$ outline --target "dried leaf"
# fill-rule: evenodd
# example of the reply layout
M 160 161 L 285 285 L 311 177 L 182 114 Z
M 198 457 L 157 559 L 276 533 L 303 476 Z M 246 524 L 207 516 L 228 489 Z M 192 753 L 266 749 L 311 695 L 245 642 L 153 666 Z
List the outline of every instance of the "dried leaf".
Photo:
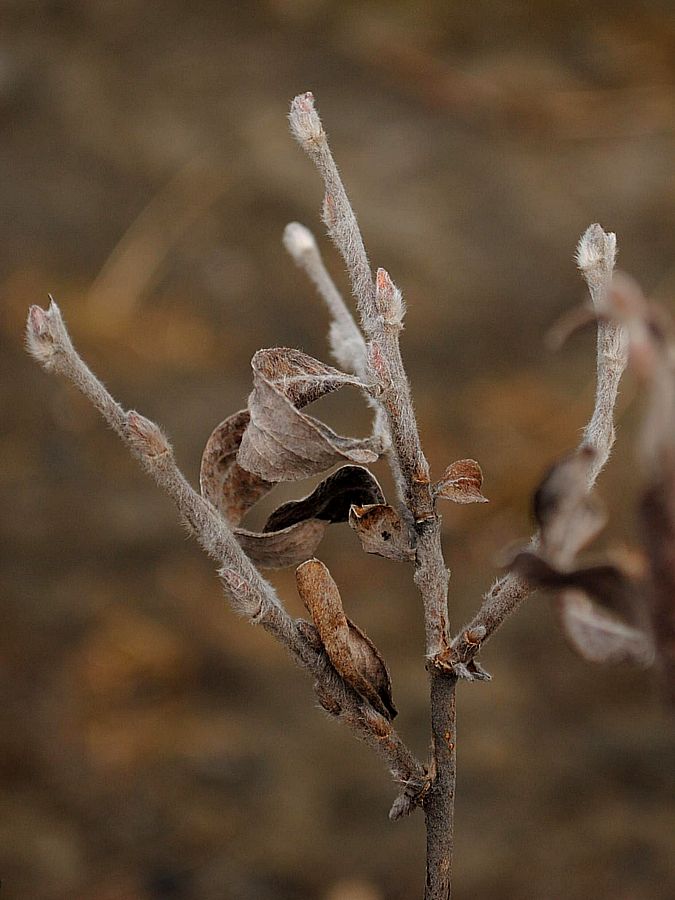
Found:
M 357 534 L 364 550 L 393 560 L 407 561 L 415 559 L 415 552 L 410 531 L 399 515 L 391 506 L 383 504 L 372 504 L 363 506 L 352 506 L 349 515 L 349 524 Z
M 634 625 L 640 621 L 639 610 L 638 585 L 623 571 L 615 565 L 604 564 L 580 568 L 570 571 L 561 571 L 534 553 L 525 551 L 518 554 L 513 561 L 511 569 L 524 577 L 534 586 L 554 590 L 573 588 L 577 589 L 599 601 L 604 607 L 626 618 Z
M 542 551 L 557 562 L 568 562 L 600 532 L 606 520 L 599 502 L 588 494 L 589 478 L 596 452 L 591 447 L 584 447 L 566 456 L 552 467 L 541 482 L 534 496 L 534 514 L 540 528 Z
M 639 600 L 635 583 L 615 565 L 601 565 L 584 568 L 569 572 L 561 572 L 533 553 L 523 551 L 513 562 L 512 568 L 535 586 L 560 591 L 556 602 L 562 628 L 571 646 L 586 660 L 599 663 L 629 661 L 648 666 L 654 656 L 650 637 L 640 626 Z M 591 601 L 590 596 L 600 600 L 606 610 Z M 609 610 L 624 616 L 627 620 L 614 615 Z
M 390 677 L 382 657 L 367 636 L 345 616 L 339 591 L 326 566 L 317 559 L 310 559 L 296 570 L 298 592 L 312 618 L 331 663 L 344 680 L 380 714 L 390 720 L 398 713 L 392 701 Z
M 200 485 L 202 496 L 213 504 L 232 527 L 238 525 L 247 511 L 273 487 L 274 483 L 262 479 L 237 465 L 236 457 L 244 432 L 249 424 L 250 419 L 248 410 L 241 410 L 223 421 L 214 429 L 207 442 L 202 456 L 200 474 Z
M 434 496 L 450 500 L 456 503 L 465 504 L 477 502 L 488 502 L 487 498 L 482 495 L 481 490 L 483 478 L 482 471 L 479 464 L 475 460 L 463 459 L 452 463 L 445 471 L 442 477 L 432 488 Z
M 643 666 L 648 666 L 653 662 L 654 652 L 650 637 L 644 632 L 627 624 L 594 604 L 580 591 L 565 591 L 558 600 L 559 616 L 564 633 L 572 648 L 588 661 L 598 663 L 616 663 L 628 661 Z
M 367 469 L 357 466 L 343 466 L 318 485 L 312 493 L 303 499 L 290 501 L 277 508 L 269 518 L 263 530 L 267 531 L 281 529 L 310 517 L 333 523 L 348 521 L 350 506 L 384 502 L 384 496 L 376 479 Z
M 321 422 L 300 412 L 302 407 L 347 384 L 364 387 L 358 378 L 340 372 L 297 350 L 275 348 L 256 352 L 252 361 L 254 388 L 249 398 L 250 423 L 243 436 L 237 459 L 239 465 L 261 478 L 271 481 L 292 481 L 318 474 L 344 460 L 363 464 L 375 461 L 382 449 L 382 440 L 376 437 L 362 439 L 342 437 Z
M 323 538 L 327 524 L 316 519 L 308 519 L 282 529 L 263 533 L 259 533 L 237 528 L 233 532 L 238 542 L 248 557 L 255 563 L 264 568 L 281 568 L 298 565 L 313 556 Z

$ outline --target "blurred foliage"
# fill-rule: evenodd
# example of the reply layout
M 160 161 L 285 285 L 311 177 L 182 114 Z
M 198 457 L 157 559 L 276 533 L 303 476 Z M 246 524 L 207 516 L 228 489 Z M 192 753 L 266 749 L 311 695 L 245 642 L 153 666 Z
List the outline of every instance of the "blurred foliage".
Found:
M 244 4 L 173 0 L 3 0 L 0 42 L 0 265 L 2 574 L 0 871 L 8 896 L 38 900 L 294 900 L 400 900 L 418 895 L 423 877 L 422 820 L 387 823 L 392 788 L 378 761 L 315 709 L 309 682 L 268 639 L 230 614 L 210 563 L 185 538 L 171 508 L 79 397 L 41 372 L 22 352 L 21 337 L 26 307 L 55 293 L 80 349 L 117 396 L 165 425 L 188 477 L 196 479 L 202 446 L 215 423 L 242 406 L 250 387 L 249 357 L 260 346 L 289 345 L 327 359 L 323 311 L 280 246 L 282 227 L 295 218 L 321 233 L 319 180 L 286 131 L 285 111 L 295 92 L 314 90 L 375 264 L 386 266 L 406 294 L 409 311 L 404 341 L 423 435 L 434 473 L 458 457 L 480 459 L 490 505 L 443 510 L 454 623 L 471 613 L 494 576 L 500 549 L 529 531 L 528 497 L 550 460 L 574 445 L 592 404 L 593 337 L 580 336 L 555 358 L 544 347 L 545 329 L 583 294 L 571 257 L 577 237 L 591 220 L 618 232 L 621 265 L 640 279 L 649 295 L 673 303 L 675 17 L 669 0 L 528 3 L 366 2 L 283 0 Z M 482 655 L 495 681 L 460 691 L 456 878 L 458 898 L 655 900 L 675 895 L 672 836 L 672 733 L 650 679 L 632 670 L 600 670 L 578 661 L 561 642 L 543 599 L 534 597 Z M 428 738 L 421 611 L 401 564 L 364 556 L 347 526 L 335 526 L 321 549 L 353 618 L 374 638 L 391 667 L 401 730 L 422 755 Z M 638 475 L 631 446 L 634 384 L 624 387 L 617 451 L 599 489 L 613 510 L 609 542 L 630 542 Z M 346 395 L 324 403 L 336 430 L 362 434 L 369 416 Z M 273 577 L 290 609 L 301 612 L 290 571 Z M 327 247 L 326 258 L 344 286 L 340 263 Z M 269 504 L 299 493 L 278 489 Z

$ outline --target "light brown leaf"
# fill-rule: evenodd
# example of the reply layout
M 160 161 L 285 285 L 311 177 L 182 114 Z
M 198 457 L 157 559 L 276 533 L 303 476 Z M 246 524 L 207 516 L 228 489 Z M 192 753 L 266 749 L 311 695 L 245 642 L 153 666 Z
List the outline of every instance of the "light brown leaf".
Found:
M 563 632 L 572 648 L 587 661 L 598 663 L 609 663 L 630 662 L 643 666 L 648 666 L 653 662 L 654 652 L 650 637 L 639 629 L 631 626 L 594 604 L 581 591 L 564 591 L 558 600 L 558 611 Z
M 282 529 L 263 533 L 259 533 L 236 528 L 233 532 L 238 542 L 248 557 L 259 566 L 265 568 L 281 568 L 298 565 L 314 555 L 325 533 L 327 523 L 316 519 L 307 519 Z
M 397 713 L 391 694 L 391 680 L 384 661 L 373 644 L 363 632 L 345 616 L 339 591 L 326 566 L 317 559 L 311 559 L 301 565 L 296 572 L 298 592 L 312 618 L 331 663 L 343 679 L 380 714 L 391 720 Z
M 481 490 L 483 478 L 482 471 L 479 464 L 475 460 L 467 459 L 462 459 L 451 464 L 445 471 L 441 479 L 433 485 L 432 490 L 434 496 L 450 500 L 456 503 L 465 504 L 477 502 L 488 502 L 487 498 L 482 495 Z
M 367 469 L 357 466 L 344 466 L 332 474 L 318 485 L 312 493 L 300 500 L 293 500 L 283 504 L 272 513 L 264 527 L 263 531 L 278 530 L 308 518 L 314 518 L 333 523 L 347 522 L 351 506 L 384 502 L 384 496 L 376 479 Z
M 262 479 L 237 465 L 236 457 L 242 437 L 250 419 L 248 410 L 241 410 L 226 419 L 217 426 L 209 437 L 202 456 L 200 474 L 200 485 L 202 496 L 216 507 L 231 526 L 238 525 L 248 510 L 267 493 L 272 489 L 274 483 Z
M 349 515 L 349 524 L 357 534 L 364 550 L 390 559 L 405 561 L 414 560 L 415 554 L 411 532 L 399 515 L 391 506 L 383 504 L 372 504 L 363 506 L 352 506 Z
M 374 462 L 382 450 L 382 439 L 375 437 L 362 439 L 342 437 L 324 424 L 300 411 L 302 407 L 346 384 L 364 386 L 358 378 L 340 372 L 297 350 L 276 348 L 257 352 L 252 359 L 254 387 L 249 399 L 250 423 L 243 436 L 237 458 L 239 465 L 261 478 L 275 482 L 296 480 L 318 474 L 344 460 L 361 464 Z
M 549 470 L 540 484 L 534 496 L 534 514 L 540 529 L 542 552 L 559 564 L 568 564 L 580 550 L 596 537 L 605 524 L 606 518 L 599 501 L 588 494 L 589 477 L 595 457 L 595 451 L 587 446 L 564 457 Z

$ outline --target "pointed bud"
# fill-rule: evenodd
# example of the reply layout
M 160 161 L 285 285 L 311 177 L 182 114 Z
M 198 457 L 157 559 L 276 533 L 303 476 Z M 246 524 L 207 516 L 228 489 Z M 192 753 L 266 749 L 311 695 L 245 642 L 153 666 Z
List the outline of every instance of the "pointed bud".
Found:
M 376 278 L 376 308 L 386 324 L 396 327 L 401 328 L 405 312 L 405 308 L 401 292 L 396 286 L 385 269 L 379 267 Z
M 289 116 L 289 120 L 292 134 L 305 150 L 310 153 L 320 144 L 325 142 L 325 134 L 318 114 L 315 108 L 313 95 L 310 91 L 295 97 L 291 104 Z
M 52 369 L 55 365 L 59 354 L 65 351 L 72 350 L 72 345 L 57 304 L 50 295 L 50 305 L 47 311 L 36 305 L 30 306 L 26 330 L 26 347 L 31 354 L 45 369 Z

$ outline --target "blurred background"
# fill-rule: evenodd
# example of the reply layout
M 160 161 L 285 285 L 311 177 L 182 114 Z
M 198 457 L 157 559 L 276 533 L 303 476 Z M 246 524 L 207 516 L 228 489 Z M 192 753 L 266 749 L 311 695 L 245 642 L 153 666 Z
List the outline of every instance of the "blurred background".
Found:
M 618 234 L 620 264 L 672 310 L 675 291 L 675 13 L 671 0 L 524 3 L 476 0 L 470 3 L 279 0 L 249 4 L 172 0 L 1 0 L 0 5 L 0 169 L 2 616 L 0 635 L 0 876 L 5 897 L 33 900 L 402 900 L 422 895 L 425 832 L 420 814 L 393 825 L 386 820 L 394 789 L 380 762 L 317 709 L 309 680 L 267 636 L 230 613 L 211 564 L 177 522 L 173 509 L 74 389 L 44 374 L 23 352 L 26 307 L 55 293 L 81 353 L 121 402 L 162 423 L 189 478 L 196 484 L 202 447 L 215 424 L 244 405 L 250 386 L 250 357 L 258 347 L 293 345 L 328 361 L 325 311 L 280 245 L 284 224 L 298 219 L 322 235 L 320 180 L 287 131 L 287 104 L 298 91 L 313 90 L 375 265 L 385 265 L 405 293 L 409 309 L 403 340 L 425 446 L 437 478 L 450 461 L 469 456 L 482 462 L 489 505 L 444 507 L 453 624 L 468 618 L 498 571 L 500 550 L 530 532 L 529 496 L 550 461 L 576 444 L 593 402 L 594 336 L 579 334 L 557 355 L 546 349 L 545 332 L 585 294 L 572 257 L 578 236 L 594 220 Z M 651 675 L 629 669 L 592 667 L 567 650 L 544 596 L 533 596 L 482 654 L 493 683 L 462 686 L 459 696 L 456 897 L 492 900 L 648 900 L 675 896 L 672 801 L 674 733 Z M 427 703 L 420 602 L 402 564 L 363 555 L 348 526 L 334 526 L 319 552 L 341 586 L 347 611 L 377 644 L 391 667 L 400 730 L 421 757 L 428 747 Z M 603 547 L 635 543 L 633 507 L 641 481 L 633 445 L 641 401 L 629 377 L 620 398 L 618 447 L 598 489 L 612 511 Z M 369 418 L 359 397 L 348 389 L 323 402 L 317 412 L 343 433 L 366 434 Z M 311 482 L 276 490 L 247 520 L 254 528 L 279 501 L 309 492 Z M 301 614 L 291 571 L 271 576 L 291 611 Z M 347 291 L 340 260 L 326 244 L 326 262 Z M 375 472 L 391 495 L 388 473 L 378 464 Z

